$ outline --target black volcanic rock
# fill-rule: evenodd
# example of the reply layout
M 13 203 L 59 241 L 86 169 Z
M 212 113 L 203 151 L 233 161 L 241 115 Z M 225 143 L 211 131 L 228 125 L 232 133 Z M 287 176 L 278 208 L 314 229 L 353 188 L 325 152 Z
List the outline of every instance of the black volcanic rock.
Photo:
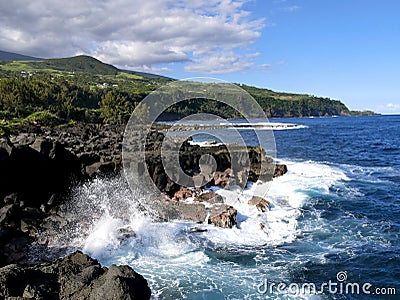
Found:
M 51 142 L 38 138 L 32 146 L 23 145 L 13 146 L 8 146 L 10 150 L 3 146 L 0 150 L 3 154 L 0 163 L 0 181 L 2 184 L 0 191 L 0 196 L 5 196 L 14 193 L 18 193 L 26 205 L 34 207 L 40 207 L 40 205 L 46 202 L 52 193 L 61 193 L 66 190 L 70 184 L 72 176 L 79 176 L 81 173 L 81 165 L 77 157 L 67 150 L 58 142 Z
M 233 207 L 226 204 L 216 204 L 211 208 L 210 212 L 210 216 L 208 221 L 210 224 L 214 224 L 216 226 L 226 228 L 232 228 L 232 227 L 237 225 L 236 217 L 237 215 L 237 210 L 233 208 Z
M 57 262 L 24 267 L 14 264 L 0 268 L 0 298 L 19 297 L 41 299 L 150 299 L 151 292 L 145 279 L 128 266 L 121 266 L 111 265 L 109 269 L 100 265 L 97 261 L 77 250 L 76 252 L 56 261 Z

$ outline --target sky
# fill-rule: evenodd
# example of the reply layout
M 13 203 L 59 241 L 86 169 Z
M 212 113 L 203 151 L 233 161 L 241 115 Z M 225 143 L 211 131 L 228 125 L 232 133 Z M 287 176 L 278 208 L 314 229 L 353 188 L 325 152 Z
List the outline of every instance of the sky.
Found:
M 45 58 L 72 56 L 82 54 L 90 55 L 121 68 L 160 74 L 178 79 L 197 77 L 210 77 L 282 91 L 310 94 L 340 100 L 351 109 L 363 110 L 367 109 L 382 113 L 400 113 L 400 1 L 396 0 L 186 0 L 34 0 L 0 1 L 0 50 Z

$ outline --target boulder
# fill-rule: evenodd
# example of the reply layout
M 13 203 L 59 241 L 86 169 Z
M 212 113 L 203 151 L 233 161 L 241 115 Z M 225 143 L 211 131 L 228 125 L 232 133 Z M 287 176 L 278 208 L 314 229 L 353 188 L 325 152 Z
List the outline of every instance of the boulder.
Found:
M 90 152 L 88 153 L 84 153 L 78 154 L 78 157 L 81 163 L 85 166 L 91 165 L 95 163 L 100 162 L 100 156 L 96 153 Z
M 15 227 L 0 227 L 0 267 L 12 263 L 26 263 L 28 258 L 29 248 L 29 244 L 32 240 L 28 235 L 20 231 Z
M 141 275 L 137 273 L 129 266 L 119 266 L 113 265 L 109 268 L 103 267 L 95 260 L 79 251 L 68 256 L 53 263 L 41 264 L 27 267 L 23 267 L 16 265 L 9 265 L 0 269 L 0 298 L 19 297 L 41 299 L 150 299 L 151 294 L 147 282 Z
M 270 202 L 267 200 L 261 197 L 257 196 L 253 196 L 248 202 L 249 205 L 253 205 L 256 206 L 257 209 L 263 212 L 265 212 L 269 210 L 270 208 Z
M 15 227 L 19 227 L 20 221 L 21 213 L 19 205 L 15 204 L 7 204 L 0 209 L 0 226 Z
M 185 187 L 181 187 L 179 191 L 175 192 L 174 196 L 173 196 L 172 200 L 179 201 L 183 201 L 187 199 L 188 198 L 193 196 L 195 192 Z
M 0 195 L 18 194 L 18 198 L 19 202 L 26 206 L 39 207 L 46 202 L 49 196 L 53 193 L 63 193 L 71 183 L 72 177 L 79 178 L 81 174 L 81 166 L 77 157 L 67 150 L 58 142 L 54 142 L 38 137 L 32 145 L 20 145 L 16 147 L 13 146 L 9 156 L 3 156 L 4 160 L 0 160 L 0 182 L 2 182 L 0 189 Z
M 275 164 L 274 177 L 275 179 L 275 177 L 279 177 L 287 173 L 288 169 L 287 170 L 287 165 L 283 164 Z
M 194 199 L 195 202 L 206 202 L 210 204 L 223 203 L 223 199 L 222 196 L 216 193 L 211 191 L 212 192 L 206 192 L 202 194 L 201 194 Z
M 198 233 L 207 232 L 208 230 L 204 228 L 194 227 L 192 229 L 191 227 L 188 231 L 188 233 Z
M 202 204 L 198 203 L 187 203 L 176 201 L 166 201 L 162 208 L 161 213 L 162 219 L 166 220 L 177 219 L 182 219 L 192 221 L 197 223 L 201 223 L 205 222 L 207 215 L 206 207 Z
M 6 160 L 7 159 L 11 156 L 12 152 L 14 149 L 14 147 L 10 140 L 7 137 L 3 136 L 5 137 L 0 137 L 0 161 Z
M 110 161 L 108 162 L 97 162 L 92 164 L 88 166 L 86 166 L 85 171 L 88 176 L 92 176 L 97 173 L 101 173 L 105 174 L 116 173 L 117 171 L 117 165 L 114 161 Z
M 224 228 L 232 228 L 233 226 L 237 226 L 236 215 L 237 217 L 237 210 L 233 208 L 234 207 L 224 204 L 216 204 L 211 208 L 210 213 L 209 220 L 209 224 L 213 224 L 216 226 Z
M 7 195 L 4 197 L 4 204 L 17 204 L 19 201 L 18 194 L 16 193 L 12 193 Z
M 232 170 L 229 168 L 224 171 L 225 172 L 215 171 L 213 175 L 214 185 L 219 186 L 220 186 L 227 189 L 230 187 L 231 183 Z

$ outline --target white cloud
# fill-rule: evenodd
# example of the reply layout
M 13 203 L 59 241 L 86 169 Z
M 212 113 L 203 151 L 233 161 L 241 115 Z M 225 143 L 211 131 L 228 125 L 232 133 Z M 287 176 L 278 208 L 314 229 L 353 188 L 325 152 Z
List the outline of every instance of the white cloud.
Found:
M 400 102 L 399 104 L 395 104 L 391 102 L 384 105 L 379 105 L 376 110 L 379 112 L 383 113 L 394 114 L 400 114 Z
M 260 36 L 264 21 L 251 19 L 250 13 L 242 8 L 246 0 L 200 0 L 196 1 L 182 0 L 75 0 L 65 1 L 37 0 L 29 2 L 22 0 L 0 2 L 0 44 L 2 49 L 40 57 L 59 57 L 85 53 L 96 57 L 106 62 L 130 68 L 139 69 L 165 68 L 164 64 L 180 62 L 189 63 L 185 69 L 192 72 L 207 72 L 212 62 L 216 63 L 210 73 L 234 72 L 254 66 L 254 53 L 248 50 L 248 46 L 255 42 Z
M 194 62 L 184 67 L 187 72 L 200 73 L 219 74 L 224 73 L 230 73 L 239 71 L 247 69 L 255 65 L 254 60 L 258 53 L 243 55 L 236 54 L 232 51 L 217 51 L 213 52 L 204 54 L 193 60 Z

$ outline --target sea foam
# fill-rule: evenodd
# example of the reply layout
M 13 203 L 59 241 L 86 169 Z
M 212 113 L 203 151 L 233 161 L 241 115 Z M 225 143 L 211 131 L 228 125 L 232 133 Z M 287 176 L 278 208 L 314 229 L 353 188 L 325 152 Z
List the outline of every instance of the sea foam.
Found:
M 75 228 L 62 233 L 63 238 L 59 241 L 68 241 L 69 245 L 78 248 L 100 260 L 104 265 L 119 264 L 129 264 L 149 281 L 154 297 L 167 297 L 183 298 L 189 295 L 213 295 L 218 292 L 228 296 L 232 283 L 247 296 L 256 295 L 256 290 L 253 286 L 265 271 L 282 279 L 286 278 L 289 266 L 280 267 L 278 261 L 266 269 L 253 267 L 244 272 L 240 257 L 245 257 L 254 263 L 264 265 L 269 263 L 265 260 L 272 254 L 264 251 L 268 248 L 289 245 L 303 234 L 298 223 L 303 207 L 308 201 L 310 193 L 329 194 L 331 186 L 349 180 L 345 173 L 330 165 L 307 161 L 279 161 L 288 165 L 288 173 L 281 177 L 274 179 L 272 184 L 259 182 L 251 184 L 244 191 L 238 187 L 227 190 L 216 187 L 209 188 L 221 195 L 226 203 L 235 207 L 238 212 L 238 228 L 221 228 L 206 224 L 200 225 L 185 221 L 155 222 L 140 209 L 136 199 L 122 178 L 98 178 L 76 189 L 70 206 L 75 216 Z M 263 213 L 247 203 L 255 192 L 267 199 L 271 204 L 271 209 Z M 201 227 L 206 232 L 190 233 L 192 227 Z M 318 215 L 312 226 L 326 226 L 322 223 L 318 225 Z M 294 260 L 293 264 L 304 259 L 299 257 Z M 238 255 L 239 262 L 234 259 Z M 265 224 L 262 229 L 260 223 Z

